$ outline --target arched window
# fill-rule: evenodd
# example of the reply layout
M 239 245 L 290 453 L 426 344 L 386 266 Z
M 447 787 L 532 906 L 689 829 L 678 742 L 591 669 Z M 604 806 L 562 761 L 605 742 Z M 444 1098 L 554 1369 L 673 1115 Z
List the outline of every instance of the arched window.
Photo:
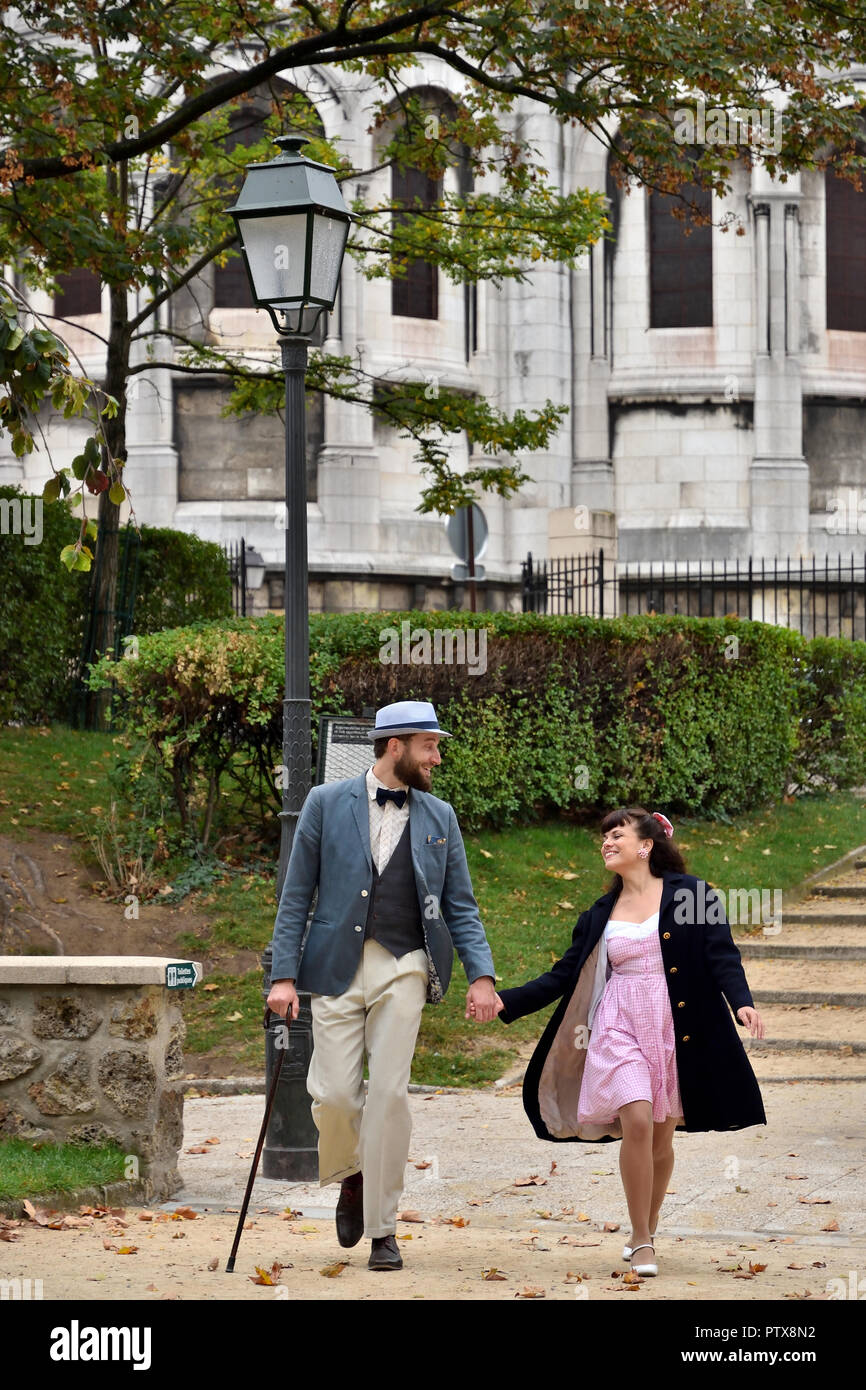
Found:
M 826 238 L 826 308 L 828 329 L 866 332 L 866 188 L 859 191 L 846 179 L 841 177 L 829 166 L 825 173 Z
M 407 261 L 404 274 L 392 278 L 392 315 L 436 319 L 439 315 L 439 270 L 436 265 L 419 258 Z M 403 204 L 407 212 L 395 210 L 391 217 L 395 226 L 411 218 L 410 208 L 434 206 L 443 197 L 443 178 L 430 176 L 425 170 L 399 163 L 396 158 L 392 165 L 392 201 L 396 208 Z M 422 87 L 413 90 L 427 115 L 450 125 L 457 117 L 457 109 L 451 97 L 435 88 Z M 465 292 L 466 357 L 477 347 L 477 299 L 475 285 L 467 284 Z M 458 193 L 465 197 L 473 188 L 473 179 L 465 148 L 461 143 L 452 148 L 457 170 Z
M 650 328 L 713 326 L 712 224 L 699 225 L 690 220 L 684 222 L 673 216 L 672 209 L 683 205 L 676 195 L 661 195 L 650 190 L 649 199 L 650 290 Z M 689 182 L 680 190 L 703 214 L 710 215 L 711 192 Z
M 87 315 L 100 313 L 102 309 L 102 288 L 99 276 L 90 269 L 80 268 L 56 276 L 58 291 L 54 299 L 54 315 L 66 319 L 78 318 Z

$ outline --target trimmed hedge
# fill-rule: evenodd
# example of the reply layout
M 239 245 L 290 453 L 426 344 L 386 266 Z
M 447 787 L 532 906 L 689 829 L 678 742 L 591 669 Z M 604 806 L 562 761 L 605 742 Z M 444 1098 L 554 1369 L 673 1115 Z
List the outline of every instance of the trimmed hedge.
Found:
M 0 536 L 0 721 L 40 722 L 66 718 L 71 684 L 80 658 L 91 575 L 83 571 L 68 571 L 58 562 L 61 548 L 77 539 L 80 527 L 63 499 L 49 504 L 12 486 L 1 486 L 0 493 L 8 533 Z M 231 584 L 224 555 L 219 545 L 173 529 L 142 526 L 138 557 L 138 573 L 133 631 L 140 635 L 178 624 L 231 616 Z M 27 543 L 24 535 L 12 533 L 12 511 L 29 502 L 30 529 L 36 517 L 34 506 L 41 508 L 41 543 Z
M 866 643 L 831 638 L 809 642 L 790 629 L 749 621 L 659 616 L 601 620 L 585 617 L 418 612 L 310 616 L 312 733 L 322 712 L 353 714 L 402 698 L 431 699 L 442 726 L 453 733 L 436 776 L 436 793 L 452 802 L 466 829 L 523 822 L 559 811 L 575 813 L 632 802 L 663 806 L 673 812 L 726 817 L 780 796 L 794 776 L 807 786 L 823 776 L 844 787 L 866 776 Z M 140 641 L 138 661 L 105 662 L 91 677 L 95 688 L 108 683 L 124 694 L 126 731 L 139 739 L 132 775 L 142 775 L 149 749 L 171 784 L 185 830 L 196 834 L 219 786 L 239 796 L 239 808 L 264 834 L 275 833 L 280 796 L 273 774 L 282 761 L 283 620 L 271 615 L 162 632 Z M 436 629 L 476 631 L 473 640 L 486 642 L 485 659 L 459 665 L 425 659 Z M 388 630 L 397 634 L 408 621 L 409 653 L 388 651 Z

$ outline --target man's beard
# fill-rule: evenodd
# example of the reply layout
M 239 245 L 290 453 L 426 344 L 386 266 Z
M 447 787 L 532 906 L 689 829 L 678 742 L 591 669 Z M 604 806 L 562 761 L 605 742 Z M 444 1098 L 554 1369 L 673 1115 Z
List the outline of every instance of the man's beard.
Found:
M 428 791 L 431 782 L 422 772 L 418 763 L 412 759 L 408 752 L 404 751 L 399 760 L 394 763 L 394 775 L 408 786 L 423 791 Z

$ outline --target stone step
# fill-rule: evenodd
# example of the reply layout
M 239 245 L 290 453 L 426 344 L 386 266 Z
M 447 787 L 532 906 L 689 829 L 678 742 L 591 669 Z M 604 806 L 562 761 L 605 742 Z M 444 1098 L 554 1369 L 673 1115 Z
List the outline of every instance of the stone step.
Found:
M 785 909 L 783 902 L 782 925 L 824 924 L 833 923 L 866 927 L 866 900 L 843 898 L 820 898 L 809 897 Z
M 780 1003 L 775 1002 L 759 1006 L 765 1027 L 765 1038 L 761 1041 L 752 1038 L 738 1024 L 738 1034 L 746 1047 L 765 1047 L 771 1050 L 806 1051 L 838 1051 L 840 1047 L 851 1047 L 853 1052 L 866 1054 L 866 1007 L 848 1007 L 837 1005 Z
M 802 991 L 784 990 L 758 990 L 751 988 L 756 1007 L 768 1004 L 815 1005 L 829 1004 L 849 1008 L 866 1008 L 866 992 L 855 993 L 833 992 L 820 989 Z
M 812 923 L 793 923 L 786 916 L 781 924 L 782 930 L 776 935 L 765 935 L 760 932 L 734 935 L 734 940 L 742 955 L 784 954 L 787 948 L 803 948 L 808 951 L 819 950 L 833 952 L 837 949 L 860 950 L 866 948 L 866 929 L 855 924 L 837 921 L 829 923 L 822 917 L 821 922 Z
M 862 961 L 866 960 L 866 945 L 859 946 L 845 945 L 812 946 L 807 944 L 780 944 L 769 941 L 765 943 L 737 943 L 742 959 L 759 961 L 765 958 L 810 959 L 817 961 L 828 961 L 841 960 Z
M 858 882 L 837 882 L 818 885 L 813 891 L 813 896 L 850 901 L 866 901 L 866 885 L 861 878 Z
M 831 960 L 822 962 L 809 959 L 788 959 L 768 956 L 752 963 L 747 970 L 748 981 L 754 995 L 755 991 L 821 992 L 827 994 L 854 994 L 866 1005 L 866 960 L 845 962 Z M 789 1002 L 806 1002 L 802 1000 L 793 1000 Z M 822 1002 L 832 1002 L 827 997 Z

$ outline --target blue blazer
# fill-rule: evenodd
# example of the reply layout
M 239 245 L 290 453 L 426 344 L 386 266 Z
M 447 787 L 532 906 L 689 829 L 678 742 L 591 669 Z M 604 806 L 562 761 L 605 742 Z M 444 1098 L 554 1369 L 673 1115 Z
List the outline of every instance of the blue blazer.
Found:
M 274 928 L 271 980 L 294 978 L 298 989 L 326 995 L 340 995 L 350 985 L 360 960 L 373 874 L 369 837 L 369 811 L 366 774 L 312 787 L 299 816 Z M 427 1002 L 439 1002 L 449 986 L 455 947 L 470 983 L 481 976 L 495 977 L 493 961 L 472 889 L 462 838 L 453 808 L 433 794 L 409 788 L 409 828 L 412 859 L 430 969 Z M 317 899 L 307 932 L 307 920 L 315 894 Z

